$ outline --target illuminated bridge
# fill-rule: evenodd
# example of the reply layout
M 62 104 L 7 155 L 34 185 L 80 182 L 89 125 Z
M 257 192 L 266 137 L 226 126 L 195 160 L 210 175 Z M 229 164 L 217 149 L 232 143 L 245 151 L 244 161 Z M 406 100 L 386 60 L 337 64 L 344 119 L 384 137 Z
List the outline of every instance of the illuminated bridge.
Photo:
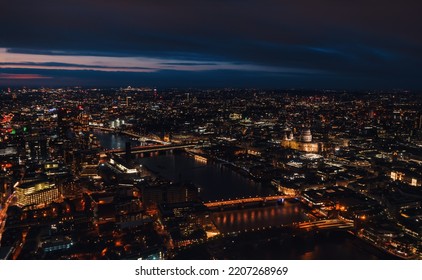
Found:
M 221 208 L 230 207 L 248 204 L 264 204 L 267 202 L 283 201 L 288 198 L 295 198 L 294 196 L 278 195 L 274 196 L 258 197 L 254 197 L 244 198 L 229 200 L 225 200 L 210 202 L 204 203 L 204 204 L 208 209 L 217 208 Z
M 163 141 L 162 141 L 158 139 L 149 138 L 136 133 L 132 131 L 128 131 L 120 130 L 112 128 L 90 125 L 90 127 L 96 129 L 111 132 L 115 133 L 119 133 L 136 138 L 141 142 L 153 142 L 158 144 L 167 145 L 171 143 Z
M 150 145 L 144 145 L 138 146 L 131 148 L 131 153 L 135 154 L 138 153 L 147 153 L 161 151 L 166 151 L 178 149 L 192 148 L 199 145 L 196 143 L 172 144 L 172 143 L 150 138 L 143 136 L 131 131 L 116 130 L 116 129 L 104 127 L 94 126 L 91 125 L 92 128 L 115 133 L 121 133 L 138 139 L 141 143 L 152 142 L 156 144 Z M 121 155 L 127 152 L 123 149 L 111 149 L 104 152 L 111 153 Z
M 132 154 L 141 153 L 146 153 L 162 151 L 166 151 L 179 149 L 192 148 L 196 146 L 197 146 L 196 142 L 191 144 L 177 144 L 161 145 L 157 145 L 139 146 L 131 148 L 131 152 Z M 108 150 L 105 152 L 109 153 L 113 153 L 115 154 L 122 155 L 126 153 L 127 152 L 123 149 L 116 149 L 112 150 Z
M 310 230 L 319 229 L 317 230 L 330 229 L 347 229 L 355 227 L 353 222 L 344 221 L 339 219 L 322 219 L 324 220 L 320 220 L 308 222 L 303 222 L 296 224 L 299 229 Z

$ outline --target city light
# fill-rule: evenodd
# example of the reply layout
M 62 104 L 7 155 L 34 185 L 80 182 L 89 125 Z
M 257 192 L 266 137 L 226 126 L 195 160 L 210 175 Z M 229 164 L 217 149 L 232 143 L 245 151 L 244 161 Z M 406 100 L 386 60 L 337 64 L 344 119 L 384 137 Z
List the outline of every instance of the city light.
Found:
M 187 96 L 185 90 L 126 87 L 113 89 L 73 88 L 12 89 L 0 97 L 5 105 L 0 129 L 0 245 L 13 248 L 8 258 L 31 259 L 176 259 L 189 257 L 225 259 L 235 256 L 277 258 L 276 252 L 297 258 L 305 258 L 292 248 L 305 245 L 308 258 L 317 258 L 316 247 L 328 258 L 337 258 L 337 252 L 324 249 L 323 241 L 344 248 L 347 257 L 420 259 L 422 250 L 419 243 L 422 210 L 419 199 L 422 181 L 420 151 L 422 137 L 419 99 L 410 93 L 392 93 L 304 92 L 300 90 L 260 91 L 252 89 L 191 90 Z M 356 239 L 366 240 L 358 245 L 364 250 L 349 252 L 344 244 Z M 16 94 L 15 102 L 8 102 L 9 94 Z M 315 245 L 302 241 L 309 239 L 315 240 Z

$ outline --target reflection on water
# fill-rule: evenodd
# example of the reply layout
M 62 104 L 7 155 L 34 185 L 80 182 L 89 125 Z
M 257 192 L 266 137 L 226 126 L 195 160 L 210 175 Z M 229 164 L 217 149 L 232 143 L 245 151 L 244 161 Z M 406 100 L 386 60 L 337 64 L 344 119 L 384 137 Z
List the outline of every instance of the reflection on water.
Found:
M 126 142 L 131 142 L 132 146 L 136 146 L 140 145 L 140 141 L 133 140 L 129 137 L 125 135 L 122 134 L 112 133 L 95 129 L 93 132 L 99 141 L 102 147 L 106 148 L 107 149 L 124 149 L 126 144 Z
M 323 231 L 318 233 L 312 232 L 296 235 L 291 235 L 287 234 L 276 239 L 272 239 L 268 242 L 261 242 L 256 239 L 256 235 L 253 240 L 246 239 L 241 242 L 236 242 L 236 245 L 231 248 L 225 253 L 230 254 L 230 258 L 237 259 L 288 259 L 319 260 L 356 260 L 389 259 L 395 259 L 395 257 L 381 251 L 365 243 L 347 232 L 341 231 Z M 250 245 L 259 242 L 259 246 Z
M 286 203 L 283 205 L 275 205 L 266 207 L 234 210 L 221 212 L 216 212 L 212 214 L 213 221 L 219 230 L 224 233 L 247 230 L 271 226 L 279 226 L 283 224 L 289 224 L 296 222 L 304 221 L 308 219 L 303 209 L 299 203 L 290 204 Z
M 261 231 L 250 231 L 234 235 L 227 235 L 223 238 L 210 241 L 207 245 L 184 250 L 175 258 L 179 259 L 210 259 L 255 260 L 349 260 L 398 259 L 373 247 L 345 231 L 325 231 L 295 232 L 288 228 L 273 228 L 271 230 Z
M 255 182 L 221 164 L 207 163 L 196 160 L 192 157 L 185 154 L 168 152 L 168 153 L 152 157 L 146 157 L 140 158 L 140 162 L 155 173 L 170 180 L 179 181 L 186 181 L 193 182 L 196 186 L 200 188 L 200 196 L 205 201 L 209 201 L 259 195 L 267 195 L 275 193 L 270 186 Z
M 203 161 L 197 160 L 190 156 L 184 154 L 168 152 L 164 154 L 154 152 L 147 154 L 138 154 L 138 158 L 141 164 L 142 164 L 155 173 L 167 179 L 177 181 L 188 181 L 193 183 L 200 188 L 200 197 L 206 201 L 260 195 L 267 195 L 275 193 L 270 186 L 255 182 L 221 164 L 207 163 Z M 104 148 L 111 149 L 124 149 L 126 141 L 131 141 L 133 146 L 139 145 L 139 141 L 134 141 L 128 136 L 95 130 L 94 133 Z

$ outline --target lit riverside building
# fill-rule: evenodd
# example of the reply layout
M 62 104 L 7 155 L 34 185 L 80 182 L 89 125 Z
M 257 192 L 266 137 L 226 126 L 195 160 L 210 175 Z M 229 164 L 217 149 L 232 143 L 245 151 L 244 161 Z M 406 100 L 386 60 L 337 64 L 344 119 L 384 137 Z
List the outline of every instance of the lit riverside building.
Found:
M 45 203 L 50 203 L 54 201 L 59 198 L 59 190 L 57 186 L 53 183 L 47 181 L 43 181 L 39 180 L 41 181 L 36 181 L 19 184 L 19 183 L 15 186 L 15 190 L 17 199 L 17 205 L 21 207 L 40 204 Z

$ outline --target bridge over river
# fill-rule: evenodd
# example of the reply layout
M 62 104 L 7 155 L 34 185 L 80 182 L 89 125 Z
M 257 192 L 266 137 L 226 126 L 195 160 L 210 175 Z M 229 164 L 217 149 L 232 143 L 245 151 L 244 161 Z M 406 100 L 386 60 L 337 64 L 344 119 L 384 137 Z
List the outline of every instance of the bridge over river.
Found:
M 313 230 L 336 229 L 348 229 L 353 228 L 353 222 L 349 222 L 338 219 L 323 219 L 315 217 L 305 205 L 291 196 L 280 195 L 270 196 L 243 198 L 210 202 L 203 204 L 211 211 L 210 215 L 213 222 L 217 228 L 221 233 L 238 233 L 250 230 L 264 230 L 271 227 L 279 227 L 288 226 L 306 231 Z
M 238 207 L 242 207 L 246 206 L 255 205 L 265 206 L 267 203 L 274 202 L 278 201 L 282 203 L 287 199 L 292 199 L 296 198 L 292 196 L 280 195 L 275 195 L 271 196 L 266 196 L 262 197 L 260 196 L 254 197 L 238 198 L 234 199 L 224 200 L 209 202 L 203 203 L 208 209 L 213 210 L 219 209 L 222 210 L 230 208 Z

